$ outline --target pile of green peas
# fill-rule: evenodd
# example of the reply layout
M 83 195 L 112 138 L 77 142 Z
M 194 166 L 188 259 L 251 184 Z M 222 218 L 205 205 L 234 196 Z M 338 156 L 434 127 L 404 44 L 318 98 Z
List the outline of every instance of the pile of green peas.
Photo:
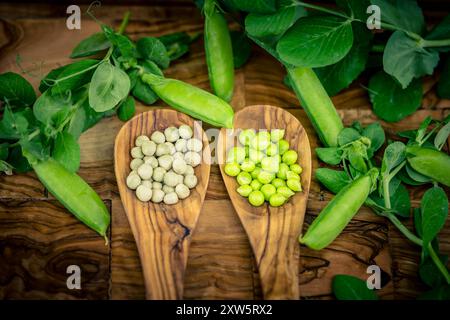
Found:
M 239 135 L 240 146 L 231 148 L 227 153 L 226 164 L 224 168 L 225 173 L 230 176 L 235 177 L 239 186 L 236 191 L 242 196 L 247 198 L 250 204 L 257 207 L 262 205 L 267 201 L 272 207 L 278 207 L 284 204 L 297 192 L 302 191 L 300 176 L 303 168 L 297 163 L 298 157 L 297 152 L 289 148 L 289 142 L 284 139 L 285 130 L 281 129 L 272 129 L 271 132 L 265 131 L 256 132 L 254 129 L 245 129 Z

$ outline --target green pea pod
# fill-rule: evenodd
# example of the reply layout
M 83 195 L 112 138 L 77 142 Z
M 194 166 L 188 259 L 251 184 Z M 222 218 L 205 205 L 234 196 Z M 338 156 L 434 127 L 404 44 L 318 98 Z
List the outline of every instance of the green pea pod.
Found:
M 232 99 L 234 86 L 234 67 L 232 46 L 231 39 L 226 20 L 223 15 L 216 6 L 215 0 L 206 0 L 204 6 L 205 21 L 204 30 L 204 38 L 206 58 L 208 69 L 208 73 L 212 89 L 217 96 L 229 102 Z
M 440 183 L 446 186 L 450 187 L 450 156 L 443 152 L 433 149 L 424 147 L 416 146 L 407 146 L 406 151 L 407 160 L 410 165 L 415 170 L 421 174 L 431 178 Z
M 51 157 L 43 161 L 34 161 L 30 164 L 43 184 L 58 201 L 81 221 L 89 227 L 107 239 L 106 232 L 110 223 L 110 216 L 107 208 L 96 192 L 78 175 L 67 170 L 58 162 Z
M 346 186 L 340 191 L 336 195 L 320 213 L 318 217 L 313 222 L 308 229 L 305 235 L 299 239 L 300 243 L 307 245 L 310 249 L 320 250 L 329 245 L 338 236 L 364 203 L 373 189 L 378 174 L 378 170 L 374 168 L 362 176 L 358 178 Z
M 309 68 L 296 67 L 294 68 L 287 67 L 287 69 L 291 82 L 293 88 L 313 126 L 318 134 L 320 139 L 326 146 L 335 147 L 338 145 L 337 138 L 339 134 L 344 127 L 340 118 L 331 100 L 313 70 Z
M 206 91 L 181 81 L 173 79 L 165 78 L 149 73 L 143 73 L 141 77 L 144 82 L 148 84 L 157 95 L 164 101 L 175 109 L 179 111 L 218 127 L 233 128 L 233 123 L 234 111 L 228 103 L 214 95 Z

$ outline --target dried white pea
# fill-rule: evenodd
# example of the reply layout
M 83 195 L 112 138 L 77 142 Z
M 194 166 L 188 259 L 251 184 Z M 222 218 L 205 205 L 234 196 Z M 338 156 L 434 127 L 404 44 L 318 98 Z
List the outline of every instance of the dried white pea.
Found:
M 135 145 L 138 146 L 142 146 L 142 145 L 144 141 L 149 141 L 149 137 L 145 135 L 140 135 L 142 136 L 138 136 L 135 141 Z
M 163 201 L 165 194 L 161 189 L 153 189 L 152 191 L 153 195 L 152 196 L 151 201 L 155 203 L 159 203 Z
M 144 162 L 145 161 L 139 158 L 137 158 L 133 159 L 130 163 L 130 168 L 133 170 L 137 170 L 139 166 L 140 167 Z
M 189 189 L 186 185 L 182 184 L 178 184 L 175 188 L 175 192 L 177 193 L 179 199 L 183 199 L 187 198 L 190 194 L 190 190 Z
M 153 187 L 153 183 L 151 179 L 147 179 L 149 180 L 143 180 L 141 181 L 141 185 L 151 188 Z
M 186 172 L 187 165 L 185 160 L 183 159 L 175 159 L 172 164 L 172 167 L 175 173 L 180 174 L 184 174 L 185 170 Z
M 169 154 L 172 155 L 176 152 L 176 150 L 175 145 L 171 142 L 165 142 L 164 144 L 168 146 L 169 150 Z
M 201 140 L 194 138 L 192 138 L 187 141 L 187 145 L 186 146 L 189 151 L 199 152 L 202 150 L 203 144 Z
M 172 126 L 173 127 L 169 127 L 164 130 L 164 136 L 165 134 L 166 141 L 170 142 L 174 142 L 178 140 L 179 138 L 179 132 L 177 128 Z
M 165 169 L 166 170 L 170 170 L 172 166 L 173 161 L 173 157 L 169 155 L 164 155 L 158 158 L 158 160 L 159 166 Z
M 153 174 L 153 167 L 149 164 L 145 164 L 145 163 L 141 165 L 137 170 L 138 173 L 141 178 L 146 180 L 151 178 Z
M 162 183 L 154 181 L 152 184 L 152 189 L 162 189 Z
M 179 180 L 178 176 L 176 173 L 172 172 L 167 172 L 164 177 L 164 184 L 170 187 L 174 187 L 178 184 Z
M 141 147 L 133 147 L 131 150 L 131 156 L 136 159 L 136 158 L 141 159 L 144 157 L 144 153 L 143 155 Z
M 181 152 L 175 152 L 173 155 L 174 162 L 176 159 L 183 159 L 184 161 L 184 154 Z
M 184 160 L 185 160 L 187 164 L 192 165 L 190 166 L 195 167 L 200 164 L 201 160 L 201 157 L 197 152 L 189 151 L 185 154 Z
M 173 192 L 174 192 L 174 188 L 166 185 L 163 185 L 162 190 L 165 194 L 167 194 Z
M 157 144 L 161 144 L 165 142 L 165 137 L 163 133 L 159 131 L 154 131 L 156 132 L 153 132 L 150 139 L 155 143 Z
M 152 156 L 155 154 L 156 150 L 156 143 L 152 141 L 145 141 L 142 143 L 141 150 L 142 148 L 142 153 L 147 156 Z
M 144 159 L 144 163 L 150 164 L 153 168 L 159 167 L 158 166 L 159 164 L 157 159 L 153 156 L 145 156 Z
M 139 186 L 141 182 L 141 178 L 136 174 L 131 174 L 127 177 L 126 182 L 126 183 L 129 188 L 134 190 Z
M 167 171 L 163 168 L 162 167 L 158 167 L 153 170 L 153 174 L 152 177 L 154 181 L 158 182 L 162 182 Z
M 197 185 L 198 181 L 196 176 L 194 175 L 186 175 L 184 178 L 184 183 L 187 187 L 191 189 L 195 187 Z
M 194 168 L 192 166 L 188 165 L 186 166 L 186 170 L 184 174 L 185 176 L 188 175 L 194 175 L 195 173 Z
M 170 154 L 170 150 L 171 152 L 169 145 L 168 145 L 164 143 L 157 145 L 156 150 L 156 156 L 159 157 L 165 155 Z
M 176 193 L 174 192 L 169 192 L 171 193 L 167 193 L 164 197 L 164 203 L 169 204 L 176 204 L 178 201 L 178 197 Z
M 190 139 L 192 137 L 193 133 L 192 128 L 190 126 L 186 125 L 181 125 L 179 128 L 179 134 L 181 138 L 186 139 Z
M 175 146 L 176 150 L 183 153 L 187 151 L 187 140 L 183 139 L 180 139 L 176 141 Z
M 150 201 L 150 200 L 152 197 L 152 189 L 146 186 L 142 185 L 140 185 L 136 190 L 136 195 L 139 200 L 145 202 Z

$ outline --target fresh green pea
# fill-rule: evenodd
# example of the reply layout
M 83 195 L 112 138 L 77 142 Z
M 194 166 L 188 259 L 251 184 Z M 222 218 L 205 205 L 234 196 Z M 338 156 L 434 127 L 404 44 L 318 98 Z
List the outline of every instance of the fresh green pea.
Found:
M 268 184 L 275 178 L 275 174 L 271 172 L 266 172 L 268 171 L 260 170 L 262 171 L 258 174 L 258 178 L 257 179 L 263 184 Z
M 249 195 L 253 190 L 250 185 L 240 185 L 236 190 L 240 195 L 244 197 L 248 197 Z
M 265 154 L 261 151 L 250 148 L 249 151 L 249 156 L 248 154 L 249 159 L 256 163 L 256 164 L 261 162 L 261 161 L 265 156 Z
M 261 164 L 261 168 L 266 171 L 270 172 L 275 173 L 279 171 L 279 166 L 280 162 L 278 158 L 276 156 L 274 157 L 266 157 L 262 159 Z
M 300 243 L 304 244 L 315 250 L 321 250 L 330 244 L 338 236 L 364 203 L 368 197 L 376 181 L 378 174 L 378 169 L 371 169 L 368 173 L 358 178 L 340 190 L 336 196 L 331 200 L 312 223 L 305 234 L 299 239 Z
M 276 193 L 276 188 L 271 184 L 265 184 L 261 186 L 260 190 L 264 195 L 265 200 L 268 201 L 272 195 Z
M 255 163 L 252 161 L 248 159 L 245 159 L 241 164 L 240 166 L 241 170 L 248 172 L 252 172 L 255 168 Z
M 179 111 L 206 122 L 212 125 L 220 127 L 233 128 L 234 113 L 233 109 L 227 102 L 212 94 L 204 90 L 184 82 L 178 80 L 166 78 L 150 73 L 144 72 L 141 76 L 142 81 L 148 84 L 152 89 L 162 100 L 175 109 Z
M 251 141 L 255 137 L 256 133 L 254 129 L 244 129 L 239 135 L 239 142 L 244 146 L 249 146 Z
M 296 151 L 293 150 L 289 150 L 285 152 L 282 157 L 282 161 L 288 165 L 290 165 L 294 164 L 297 160 L 298 156 Z
M 281 179 L 286 180 L 287 178 L 286 173 L 287 175 L 287 171 L 289 171 L 289 166 L 287 164 L 283 163 L 281 163 L 279 167 L 279 170 L 277 174 L 277 177 Z
M 266 131 L 260 131 L 262 132 L 258 132 L 255 137 L 251 140 L 251 147 L 254 149 L 261 151 L 266 149 L 270 144 L 271 143 L 270 138 L 270 133 L 269 133 Z
M 253 191 L 249 194 L 249 198 L 248 199 L 250 204 L 257 207 L 262 205 L 264 202 L 264 196 L 262 192 L 258 190 L 257 191 Z
M 274 207 L 278 207 L 282 205 L 286 202 L 287 199 L 281 194 L 277 193 L 276 193 L 272 195 L 269 200 L 270 206 Z
M 288 179 L 286 183 L 287 183 L 287 186 L 293 191 L 297 191 L 295 192 L 302 191 L 302 189 L 300 181 L 296 179 Z
M 272 143 L 267 147 L 266 152 L 266 154 L 269 156 L 273 156 L 278 154 L 278 146 L 276 144 Z
M 246 185 L 250 184 L 252 180 L 251 175 L 247 172 L 240 172 L 237 176 L 237 181 L 239 185 Z
M 234 83 L 234 69 L 233 54 L 231 40 L 227 22 L 221 11 L 217 7 L 216 0 L 206 0 L 203 9 L 205 15 L 204 36 L 205 50 L 209 77 L 211 86 L 215 94 L 226 101 L 230 101 L 233 95 Z
M 272 185 L 276 188 L 278 188 L 282 186 L 286 186 L 286 185 L 285 181 L 279 178 L 274 178 L 276 179 L 273 179 L 271 183 L 272 183 Z
M 241 147 L 235 147 L 231 149 L 230 149 L 227 156 L 227 163 L 238 162 L 236 163 L 241 163 L 245 160 L 246 156 L 245 148 Z
M 281 186 L 277 188 L 277 193 L 281 194 L 287 199 L 294 195 L 296 193 L 294 192 L 286 186 Z
M 237 176 L 240 172 L 241 171 L 240 167 L 238 163 L 232 162 L 234 163 L 229 163 L 225 165 L 224 170 L 226 174 L 233 177 Z
M 286 176 L 287 180 L 293 179 L 298 180 L 300 180 L 300 176 L 296 173 L 292 171 L 290 171 L 290 170 L 286 172 Z
M 300 165 L 295 163 L 295 164 L 290 165 L 290 170 L 298 174 L 301 174 L 303 170 L 301 166 Z
M 287 140 L 281 139 L 278 143 L 279 154 L 282 155 L 287 151 L 288 151 L 290 146 L 289 147 L 289 142 Z
M 271 132 L 271 141 L 273 142 L 277 142 L 281 140 L 284 137 L 285 131 L 284 129 L 272 129 Z
M 261 168 L 257 166 L 251 173 L 251 175 L 253 179 L 257 179 L 258 176 L 262 169 Z
M 256 179 L 254 179 L 250 184 L 251 188 L 254 190 L 260 190 L 260 189 L 262 185 L 262 183 Z

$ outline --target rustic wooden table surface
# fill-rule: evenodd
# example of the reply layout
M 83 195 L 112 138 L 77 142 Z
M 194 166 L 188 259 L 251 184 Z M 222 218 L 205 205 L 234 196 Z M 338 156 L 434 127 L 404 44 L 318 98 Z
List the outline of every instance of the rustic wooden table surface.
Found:
M 82 151 L 80 175 L 101 195 L 110 210 L 112 217 L 109 246 L 105 246 L 103 239 L 77 221 L 48 193 L 33 173 L 8 177 L 0 175 L 0 299 L 40 298 L 61 299 L 140 299 L 144 297 L 143 278 L 135 243 L 119 197 L 113 171 L 113 147 L 114 137 L 123 123 L 114 117 L 105 119 L 81 136 L 80 142 Z M 367 266 L 377 263 L 383 270 L 383 288 L 379 292 L 383 299 L 413 298 L 426 289 L 417 278 L 419 250 L 411 244 L 384 219 L 363 208 L 333 244 L 318 253 L 301 246 L 301 262 L 299 266 L 299 285 L 302 299 L 332 299 L 330 283 L 335 274 L 351 274 L 365 279 Z M 253 257 L 246 235 L 230 202 L 217 166 L 213 166 L 205 203 L 192 242 L 185 280 L 185 299 L 261 299 L 261 291 Z M 68 63 L 71 50 L 78 41 L 99 30 L 99 26 L 84 14 L 81 30 L 70 31 L 65 27 L 66 6 L 54 4 L 38 4 L 32 5 L 0 4 L 0 73 L 11 70 L 19 71 L 15 57 L 20 54 L 23 68 L 32 73 L 27 77 L 37 86 L 40 76 L 59 65 Z M 312 148 L 317 147 L 318 141 L 304 112 L 294 94 L 283 85 L 284 68 L 260 50 L 254 50 L 250 63 L 236 71 L 236 87 L 232 104 L 236 110 L 255 104 L 269 104 L 287 109 L 299 119 L 308 132 Z M 202 30 L 203 22 L 198 10 L 187 0 L 168 3 L 125 6 L 106 6 L 96 9 L 95 14 L 102 21 L 117 27 L 125 10 L 130 9 L 133 15 L 126 32 L 133 38 L 148 35 L 156 36 L 176 31 L 197 32 Z M 365 125 L 377 120 L 371 110 L 366 90 L 360 85 L 368 80 L 363 78 L 332 99 L 347 126 L 357 119 Z M 424 98 L 421 110 L 399 123 L 382 123 L 391 137 L 398 131 L 415 128 L 428 115 L 440 120 L 450 112 L 450 100 L 439 100 L 434 92 L 437 76 L 424 80 Z M 167 71 L 167 75 L 209 89 L 202 39 L 193 45 L 188 56 L 173 64 Z M 304 227 L 305 229 L 332 196 L 313 180 Z M 66 267 L 72 264 L 78 264 L 82 270 L 82 290 L 68 290 L 66 286 Z M 440 236 L 441 251 L 450 254 L 450 218 Z M 428 5 L 427 20 L 439 19 L 446 12 Z M 415 189 L 412 193 L 414 207 L 419 204 L 424 189 Z M 162 105 L 149 107 L 139 106 L 139 113 Z M 313 167 L 317 169 L 318 161 L 314 156 Z

